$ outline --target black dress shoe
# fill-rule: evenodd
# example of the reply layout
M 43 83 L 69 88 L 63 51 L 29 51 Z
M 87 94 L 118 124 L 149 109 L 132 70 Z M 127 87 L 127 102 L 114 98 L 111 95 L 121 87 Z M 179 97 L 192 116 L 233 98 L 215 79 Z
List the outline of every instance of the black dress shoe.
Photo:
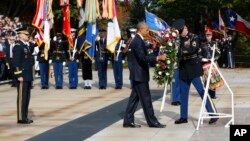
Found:
M 115 89 L 122 89 L 122 87 L 120 86 L 116 86 Z
M 33 120 L 29 119 L 25 120 L 31 123 L 33 123 Z
M 177 120 L 176 119 L 175 124 L 177 124 L 188 123 L 188 120 L 184 118 L 181 118 Z
M 219 118 L 211 118 L 209 122 L 210 126 L 212 124 L 215 124 Z
M 42 89 L 47 89 L 44 87 L 44 86 L 40 88 Z
M 18 120 L 17 123 L 20 124 L 29 124 L 32 123 L 27 120 Z
M 129 123 L 127 124 L 123 124 L 123 127 L 126 128 L 140 128 L 141 126 L 141 125 L 133 123 Z
M 172 102 L 171 105 L 177 106 L 181 105 L 179 101 L 175 101 L 177 102 Z
M 106 89 L 106 87 L 104 86 L 100 86 L 99 89 Z
M 167 126 L 160 123 L 156 123 L 156 124 L 151 125 L 148 127 L 155 128 L 165 128 Z

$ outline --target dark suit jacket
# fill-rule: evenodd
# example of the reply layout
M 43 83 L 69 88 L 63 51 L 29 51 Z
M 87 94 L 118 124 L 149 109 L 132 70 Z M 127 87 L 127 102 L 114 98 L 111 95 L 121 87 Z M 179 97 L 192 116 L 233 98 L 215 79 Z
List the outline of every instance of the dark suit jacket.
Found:
M 147 48 L 145 45 L 145 43 L 140 36 L 140 35 L 137 34 L 134 38 L 129 47 L 128 58 L 130 74 L 130 80 L 141 82 L 147 82 L 150 80 L 149 77 L 149 63 L 156 63 L 156 56 L 153 54 L 148 54 Z
M 11 63 L 10 56 L 10 44 L 8 40 L 6 38 L 5 42 L 6 52 L 6 61 L 9 63 Z

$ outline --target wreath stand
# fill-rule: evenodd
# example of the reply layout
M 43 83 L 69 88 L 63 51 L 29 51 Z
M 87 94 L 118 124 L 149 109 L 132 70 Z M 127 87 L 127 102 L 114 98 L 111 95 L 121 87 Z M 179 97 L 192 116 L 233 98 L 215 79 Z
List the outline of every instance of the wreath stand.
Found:
M 224 126 L 228 128 L 230 124 L 230 123 L 234 124 L 234 94 L 226 81 L 222 74 L 219 70 L 217 66 L 214 61 L 215 49 L 215 44 L 213 47 L 213 52 L 210 67 L 209 66 L 209 71 L 204 94 L 201 108 L 199 116 L 198 124 L 196 130 L 199 130 L 200 124 L 203 124 L 203 119 L 212 118 L 231 118 L 230 121 Z M 208 90 L 211 79 L 212 71 L 213 66 L 216 70 L 217 70 L 224 82 L 230 92 L 231 96 L 231 114 L 219 113 L 213 113 L 205 112 L 205 107 L 208 95 Z

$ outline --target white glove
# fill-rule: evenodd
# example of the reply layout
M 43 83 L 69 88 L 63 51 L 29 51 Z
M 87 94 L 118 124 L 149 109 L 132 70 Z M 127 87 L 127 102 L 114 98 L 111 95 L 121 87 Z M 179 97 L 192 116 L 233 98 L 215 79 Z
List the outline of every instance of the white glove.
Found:
M 57 39 L 57 37 L 55 35 L 53 38 L 53 41 L 56 41 Z
M 96 41 L 99 41 L 100 40 L 100 36 L 97 36 L 96 39 Z
M 67 65 L 66 64 L 66 62 L 63 62 L 63 66 Z
M 206 58 L 202 58 L 202 62 L 208 62 L 210 60 Z
M 52 62 L 51 58 L 49 61 L 49 64 L 53 63 Z

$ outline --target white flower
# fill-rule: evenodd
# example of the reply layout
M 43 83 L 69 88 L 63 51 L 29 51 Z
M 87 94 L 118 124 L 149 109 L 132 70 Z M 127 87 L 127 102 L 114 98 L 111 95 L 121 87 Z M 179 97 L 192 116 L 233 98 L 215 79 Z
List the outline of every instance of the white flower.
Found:
M 172 42 L 168 42 L 168 43 L 169 46 L 173 46 L 173 43 Z
M 167 76 L 171 75 L 167 72 L 166 75 Z
M 169 36 L 168 32 L 166 35 L 165 33 L 165 38 L 168 38 Z
M 162 75 L 162 71 L 159 71 L 158 74 L 161 75 Z
M 174 32 L 172 32 L 172 36 L 175 37 L 178 35 Z
M 156 67 L 159 67 L 159 64 L 156 64 Z
M 167 64 L 170 64 L 172 62 L 169 60 L 167 60 Z

